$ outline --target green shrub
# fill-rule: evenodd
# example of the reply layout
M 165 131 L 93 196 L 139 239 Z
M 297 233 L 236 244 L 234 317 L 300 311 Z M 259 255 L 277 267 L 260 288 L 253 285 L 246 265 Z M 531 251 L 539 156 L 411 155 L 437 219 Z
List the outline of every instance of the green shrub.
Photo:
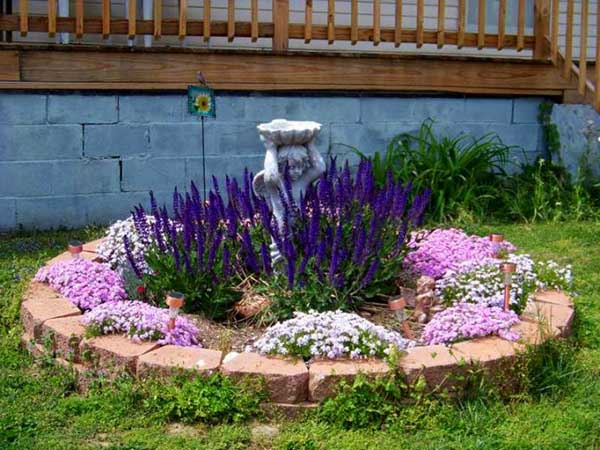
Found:
M 507 175 L 505 171 L 510 155 L 515 149 L 502 143 L 497 134 L 490 133 L 478 138 L 463 133 L 455 137 L 442 136 L 438 138 L 433 130 L 433 121 L 429 119 L 423 122 L 417 134 L 404 133 L 392 138 L 384 154 L 377 152 L 373 158 L 374 170 L 379 184 L 384 184 L 387 172 L 391 171 L 396 179 L 411 182 L 418 192 L 430 187 L 432 194 L 429 210 L 430 220 L 442 221 L 456 218 L 466 210 L 483 215 L 496 197 L 500 180 Z M 358 149 L 354 149 L 361 157 L 366 158 Z

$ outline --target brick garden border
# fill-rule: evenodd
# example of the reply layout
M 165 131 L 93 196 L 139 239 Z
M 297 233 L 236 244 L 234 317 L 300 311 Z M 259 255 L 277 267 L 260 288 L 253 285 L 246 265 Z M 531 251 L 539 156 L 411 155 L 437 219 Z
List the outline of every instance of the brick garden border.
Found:
M 384 376 L 392 370 L 383 360 L 315 360 L 308 368 L 302 361 L 263 356 L 256 353 L 242 353 L 226 357 L 218 350 L 169 345 L 161 346 L 155 343 L 135 343 L 120 334 L 85 338 L 85 328 L 79 323 L 81 311 L 45 284 L 31 281 L 21 305 L 21 320 L 25 330 L 22 340 L 30 352 L 40 355 L 50 350 L 59 363 L 72 366 L 77 370 L 79 386 L 85 386 L 90 377 L 85 375 L 101 369 L 110 373 L 123 368 L 133 375 L 142 378 L 154 373 L 167 376 L 186 369 L 206 374 L 219 371 L 233 378 L 256 377 L 264 380 L 266 390 L 271 401 L 288 413 L 294 413 L 332 396 L 338 383 L 342 380 L 350 381 L 359 373 L 374 377 Z M 466 363 L 476 363 L 489 369 L 508 364 L 529 345 L 537 345 L 550 337 L 566 336 L 570 333 L 574 312 L 572 299 L 560 291 L 543 291 L 535 294 L 535 298 L 522 315 L 521 322 L 511 328 L 522 335 L 518 342 L 512 342 L 493 336 L 464 341 L 448 347 L 441 345 L 422 346 L 409 349 L 398 361 L 398 366 L 410 383 L 422 375 L 430 389 L 443 384 L 464 369 Z M 101 259 L 95 252 L 99 240 L 86 244 L 82 254 L 84 258 L 97 261 Z M 51 264 L 71 257 L 70 253 L 66 252 L 47 262 Z

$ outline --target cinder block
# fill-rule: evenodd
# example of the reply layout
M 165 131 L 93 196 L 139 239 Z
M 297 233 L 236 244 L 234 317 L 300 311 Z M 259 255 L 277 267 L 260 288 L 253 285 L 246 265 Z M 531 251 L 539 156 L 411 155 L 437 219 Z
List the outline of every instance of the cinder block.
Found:
M 149 209 L 149 194 L 144 190 L 139 192 L 124 192 L 94 195 L 86 205 L 86 216 L 89 224 L 107 225 L 130 216 L 134 206 L 141 204 Z
M 86 204 L 89 200 L 86 196 L 63 196 L 61 197 L 48 197 L 24 198 L 16 200 L 17 210 L 17 223 L 26 228 L 47 229 L 61 227 L 80 227 L 88 224 L 85 212 Z
M 228 95 L 218 94 L 215 100 L 216 120 L 220 121 L 243 120 L 245 112 L 245 107 L 248 97 L 247 95 Z M 184 120 L 190 122 L 197 122 L 199 119 L 187 113 L 187 107 L 186 107 Z
M 512 123 L 526 123 L 535 124 L 539 123 L 538 117 L 539 113 L 539 107 L 544 99 L 539 97 L 526 97 L 522 98 L 514 98 L 513 115 Z
M 13 126 L 5 125 L 0 127 L 0 161 L 50 160 L 79 158 L 82 153 L 82 125 L 19 125 Z
M 137 159 L 124 159 L 123 164 L 122 182 L 121 186 L 123 191 L 142 191 L 153 190 L 172 191 L 176 185 L 179 189 L 184 188 L 186 184 L 185 165 L 185 160 L 181 158 L 149 158 Z
M 219 122 L 215 122 L 210 125 L 210 139 L 211 151 L 206 154 L 217 155 L 250 155 L 264 153 L 265 148 L 261 141 L 256 127 L 257 123 L 248 122 L 236 123 L 229 122 L 225 123 Z M 201 146 L 198 146 L 198 151 L 195 155 L 200 155 Z
M 16 228 L 16 201 L 13 199 L 0 199 L 0 231 L 7 231 Z
M 257 95 L 243 98 L 243 106 L 241 101 L 229 101 L 244 107 L 244 119 L 248 121 L 265 122 L 280 118 L 291 120 L 306 120 L 316 121 L 324 124 L 334 122 L 358 122 L 360 118 L 360 99 L 356 97 L 328 96 L 307 96 Z M 223 118 L 217 108 L 217 118 L 229 120 L 229 117 Z M 227 116 L 233 116 L 230 109 L 226 109 Z
M 143 155 L 149 153 L 149 132 L 147 126 L 141 125 L 118 124 L 116 125 L 88 125 L 84 127 L 84 155 L 90 157 L 113 157 Z
M 116 96 L 98 95 L 64 94 L 66 95 L 50 95 L 48 101 L 48 121 L 51 123 L 72 123 L 76 124 L 95 123 L 114 123 L 118 121 L 117 108 L 117 101 Z
M 360 122 L 390 122 L 413 121 L 412 115 L 412 111 L 415 99 L 408 97 L 366 97 L 360 99 Z
M 344 144 L 348 146 L 355 147 L 363 153 L 369 155 L 373 155 L 375 151 L 384 152 L 391 139 L 401 133 L 416 133 L 421 123 L 395 122 L 366 122 L 361 125 L 353 124 L 332 124 L 331 129 L 331 138 L 332 152 L 335 154 L 344 154 L 353 155 L 352 149 L 338 144 Z
M 154 124 L 149 127 L 150 141 L 150 150 L 151 154 L 164 157 L 171 156 L 195 156 L 201 154 L 201 134 L 202 130 L 199 122 L 194 123 L 172 124 Z M 205 131 L 205 146 L 207 154 L 216 152 L 210 131 L 210 127 L 215 124 L 212 122 L 206 124 Z
M 46 122 L 46 105 L 47 99 L 46 95 L 30 94 L 23 94 L 3 92 L 0 95 L 0 124 L 18 124 L 22 125 L 29 124 L 42 124 Z
M 455 121 L 465 113 L 465 99 L 458 97 L 446 97 L 434 98 L 422 97 L 413 99 L 413 104 L 411 112 L 411 120 L 416 121 L 423 121 L 429 118 L 437 122 L 448 121 L 450 122 Z
M 206 178 L 207 190 L 212 188 L 212 177 L 213 175 L 218 179 L 220 183 L 224 183 L 226 174 L 231 178 L 236 178 L 240 180 L 246 167 L 255 174 L 262 169 L 264 161 L 264 155 L 251 155 L 240 157 L 235 156 L 227 157 L 206 157 Z M 186 180 L 195 182 L 200 189 L 202 186 L 202 158 L 188 158 L 186 161 Z
M 470 123 L 466 124 L 458 123 L 447 123 L 438 125 L 437 131 L 446 133 L 449 135 L 454 136 L 460 133 L 468 133 L 477 138 L 485 134 L 492 132 L 497 133 L 504 144 L 514 146 L 518 146 L 527 152 L 537 152 L 540 147 L 540 126 L 532 124 L 494 124 L 493 126 L 482 124 Z
M 130 123 L 172 122 L 180 122 L 183 120 L 187 110 L 187 97 L 182 95 L 166 95 L 123 95 L 119 96 L 119 122 Z
M 19 197 L 32 196 L 63 195 L 86 194 L 104 192 L 114 192 L 119 190 L 119 169 L 118 160 L 71 160 L 67 161 L 15 162 L 0 163 L 0 191 L 3 195 Z
M 505 123 L 510 123 L 512 119 L 512 115 L 513 103 L 512 99 L 477 98 L 467 98 L 465 101 L 465 111 L 461 114 L 453 119 L 458 122 L 482 122 Z

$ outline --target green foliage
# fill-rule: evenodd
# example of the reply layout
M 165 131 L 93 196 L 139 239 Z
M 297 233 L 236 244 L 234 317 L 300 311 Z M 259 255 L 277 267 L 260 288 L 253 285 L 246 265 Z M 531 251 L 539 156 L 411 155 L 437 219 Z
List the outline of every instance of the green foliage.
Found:
M 320 419 L 347 429 L 358 428 L 380 427 L 390 423 L 398 417 L 401 411 L 406 405 L 408 388 L 398 376 L 394 376 L 371 380 L 363 375 L 358 375 L 351 384 L 342 383 L 335 397 L 327 400 L 323 403 L 318 413 Z
M 501 192 L 502 201 L 508 217 L 525 222 L 532 223 L 548 221 L 555 222 L 570 220 L 588 220 L 599 216 L 599 202 L 593 200 L 591 191 L 585 188 L 582 182 L 577 180 L 574 184 L 565 168 L 550 161 L 539 158 L 532 164 L 522 164 L 519 172 L 507 178 L 504 182 L 505 187 Z
M 188 423 L 202 422 L 207 423 L 226 423 L 243 421 L 258 415 L 260 402 L 265 399 L 260 384 L 247 382 L 238 386 L 232 379 L 217 373 L 206 377 L 198 376 L 189 381 L 189 374 L 168 381 L 163 379 L 153 381 L 144 386 L 144 408 L 149 411 L 166 420 Z
M 411 181 L 415 189 L 421 191 L 428 187 L 433 191 L 429 209 L 429 218 L 434 221 L 450 220 L 459 216 L 465 211 L 472 211 L 483 216 L 497 194 L 499 181 L 506 175 L 505 170 L 509 157 L 516 148 L 504 145 L 496 133 L 489 133 L 477 138 L 462 133 L 455 137 L 439 136 L 434 133 L 432 119 L 423 122 L 417 134 L 404 133 L 392 138 L 384 154 L 376 152 L 373 161 L 378 183 L 384 184 L 387 171 L 393 172 L 395 178 L 406 182 Z M 365 157 L 359 150 L 355 149 L 358 154 Z
M 577 313 L 574 331 L 575 346 L 564 344 L 564 349 L 547 351 L 528 360 L 528 370 L 521 370 L 524 379 L 531 373 L 544 374 L 527 388 L 527 394 L 502 402 L 495 399 L 483 400 L 479 394 L 457 403 L 424 399 L 398 409 L 398 415 L 385 426 L 354 429 L 329 422 L 325 417 L 277 422 L 278 435 L 257 441 L 251 434 L 252 423 L 213 425 L 167 423 L 161 408 L 151 412 L 142 405 L 150 389 L 141 387 L 139 381 L 124 377 L 112 383 L 99 384 L 85 395 L 74 391 L 73 372 L 54 365 L 39 365 L 18 347 L 22 329 L 18 321 L 19 303 L 28 280 L 43 262 L 61 252 L 74 232 L 22 233 L 0 237 L 0 448 L 20 450 L 96 450 L 101 448 L 163 450 L 263 450 L 267 449 L 308 450 L 380 450 L 444 448 L 453 449 L 585 449 L 600 448 L 600 310 L 600 253 L 589 250 L 600 247 L 600 222 L 566 223 L 559 224 L 516 224 L 470 225 L 469 231 L 485 235 L 494 232 L 504 233 L 506 238 L 537 258 L 558 260 L 561 264 L 572 263 L 576 274 Z M 82 239 L 89 240 L 99 237 L 98 229 L 75 234 Z M 544 370 L 555 365 L 556 371 Z
M 156 305 L 163 306 L 167 287 L 169 291 L 173 290 L 185 294 L 186 301 L 183 308 L 185 312 L 193 313 L 202 312 L 210 319 L 223 319 L 234 303 L 241 298 L 241 292 L 235 288 L 235 283 L 230 279 L 224 279 L 215 280 L 210 272 L 199 271 L 190 276 L 184 268 L 177 270 L 172 254 L 161 252 L 154 248 L 146 254 L 146 260 L 153 273 L 144 275 L 142 281 L 145 287 L 148 299 Z M 214 265 L 215 273 L 220 273 L 221 258 L 216 258 Z M 195 266 L 196 262 L 192 260 L 191 264 Z

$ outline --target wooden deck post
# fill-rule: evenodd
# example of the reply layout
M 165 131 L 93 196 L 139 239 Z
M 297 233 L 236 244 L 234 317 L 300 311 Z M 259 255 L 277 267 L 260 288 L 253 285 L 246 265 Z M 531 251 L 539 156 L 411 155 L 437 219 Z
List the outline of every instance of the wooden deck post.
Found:
M 274 29 L 273 30 L 273 51 L 278 52 L 286 51 L 288 49 L 289 27 L 289 0 L 273 0 L 272 12 Z
M 548 58 L 549 54 L 546 39 L 550 37 L 550 0 L 535 0 L 534 7 L 534 53 L 533 58 L 537 60 L 544 60 Z

